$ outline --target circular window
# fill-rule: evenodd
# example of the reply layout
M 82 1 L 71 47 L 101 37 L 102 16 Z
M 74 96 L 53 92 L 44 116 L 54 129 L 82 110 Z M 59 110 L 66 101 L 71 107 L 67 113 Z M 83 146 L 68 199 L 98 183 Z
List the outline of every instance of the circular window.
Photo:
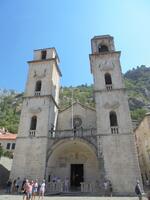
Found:
M 79 127 L 81 126 L 82 122 L 81 118 L 77 117 L 74 117 L 73 120 L 73 126 L 78 128 Z

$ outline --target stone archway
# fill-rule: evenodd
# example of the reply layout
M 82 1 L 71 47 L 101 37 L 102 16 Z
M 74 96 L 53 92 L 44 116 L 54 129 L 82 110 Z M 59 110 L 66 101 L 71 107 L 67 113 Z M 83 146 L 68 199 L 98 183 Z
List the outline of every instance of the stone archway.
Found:
M 66 140 L 62 140 L 51 147 L 48 153 L 46 172 L 46 178 L 52 181 L 53 177 L 59 177 L 62 181 L 67 177 L 69 178 L 70 182 L 70 184 L 74 184 L 72 178 L 73 180 L 73 173 L 75 176 L 79 176 L 79 181 L 90 182 L 95 182 L 99 180 L 99 164 L 97 156 L 95 147 L 86 141 L 80 139 L 76 139 L 72 140 L 68 139 Z M 77 169 L 78 171 L 79 169 L 80 173 L 78 173 Z M 80 171 L 83 170 L 83 172 Z

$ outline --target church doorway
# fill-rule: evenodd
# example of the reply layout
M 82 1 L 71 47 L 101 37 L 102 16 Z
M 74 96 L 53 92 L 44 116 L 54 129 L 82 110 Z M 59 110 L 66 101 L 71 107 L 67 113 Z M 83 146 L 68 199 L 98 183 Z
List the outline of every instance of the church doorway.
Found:
M 84 181 L 84 177 L 83 164 L 71 164 L 71 174 L 70 179 L 71 187 L 80 187 L 80 183 Z

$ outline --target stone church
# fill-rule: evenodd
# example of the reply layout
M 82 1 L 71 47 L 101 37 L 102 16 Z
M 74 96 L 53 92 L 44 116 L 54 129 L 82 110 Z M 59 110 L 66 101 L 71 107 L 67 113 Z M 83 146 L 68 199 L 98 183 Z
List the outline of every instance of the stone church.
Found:
M 104 180 L 110 180 L 112 184 L 114 193 L 119 194 L 133 194 L 135 185 L 137 179 L 141 181 L 140 172 L 132 126 L 127 96 L 122 76 L 120 61 L 120 51 L 115 50 L 113 37 L 109 35 L 96 36 L 91 39 L 91 54 L 89 55 L 91 70 L 93 77 L 95 108 L 90 108 L 77 102 L 75 102 L 69 107 L 64 110 L 59 111 L 59 93 L 61 72 L 59 68 L 59 58 L 55 48 L 38 49 L 34 51 L 33 61 L 28 61 L 29 69 L 23 103 L 13 163 L 10 177 L 14 179 L 18 177 L 25 178 L 34 179 L 38 178 L 39 180 L 46 179 L 47 184 L 51 183 L 54 176 L 58 177 L 62 181 L 68 176 L 71 188 L 79 188 L 84 192 L 89 191 L 93 192 L 103 185 Z

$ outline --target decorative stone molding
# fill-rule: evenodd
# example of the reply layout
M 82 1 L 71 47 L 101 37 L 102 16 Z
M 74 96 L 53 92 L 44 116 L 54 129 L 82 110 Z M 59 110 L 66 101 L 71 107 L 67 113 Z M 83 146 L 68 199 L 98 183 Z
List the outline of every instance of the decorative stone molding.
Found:
M 112 102 L 111 104 L 107 102 L 108 103 L 105 103 L 103 107 L 107 109 L 113 109 L 113 110 L 117 109 L 120 105 L 120 103 L 118 102 Z
M 33 107 L 29 109 L 29 112 L 36 114 L 41 112 L 42 110 L 40 107 L 36 108 L 38 107 Z
M 109 71 L 113 70 L 115 65 L 114 64 L 113 62 L 104 61 L 103 63 L 99 64 L 99 67 L 101 71 Z

